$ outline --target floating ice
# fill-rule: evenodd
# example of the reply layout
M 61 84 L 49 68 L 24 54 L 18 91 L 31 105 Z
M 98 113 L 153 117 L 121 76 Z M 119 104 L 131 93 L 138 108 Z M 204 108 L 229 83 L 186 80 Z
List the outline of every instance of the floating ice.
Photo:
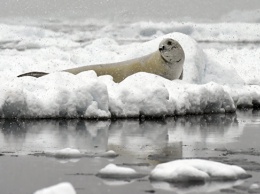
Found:
M 76 192 L 74 188 L 71 184 L 72 183 L 64 182 L 62 183 L 60 183 L 56 185 L 42 189 L 35 192 L 34 194 L 76 194 Z
M 49 151 L 45 152 L 46 157 L 47 156 L 51 156 L 59 158 L 75 158 L 82 157 L 83 155 L 78 149 L 66 148 L 64 149 L 63 149 L 55 151 Z
M 111 150 L 109 150 L 109 151 L 95 155 L 98 157 L 113 158 L 117 157 L 118 155 L 115 151 Z
M 115 179 L 131 179 L 138 178 L 143 176 L 145 176 L 138 173 L 133 169 L 128 167 L 121 167 L 114 164 L 109 164 L 106 166 L 98 172 L 97 176 L 98 176 L 102 178 Z
M 151 173 L 150 175 L 150 179 L 158 181 L 177 182 L 202 181 L 223 180 L 233 180 L 242 179 L 250 177 L 245 170 L 238 166 L 233 165 L 229 165 L 217 162 L 198 159 L 186 159 L 182 160 L 178 160 L 170 162 L 157 165 Z
M 252 183 L 254 184 L 250 185 L 249 189 L 252 190 L 259 190 L 260 187 L 259 186 L 257 183 Z

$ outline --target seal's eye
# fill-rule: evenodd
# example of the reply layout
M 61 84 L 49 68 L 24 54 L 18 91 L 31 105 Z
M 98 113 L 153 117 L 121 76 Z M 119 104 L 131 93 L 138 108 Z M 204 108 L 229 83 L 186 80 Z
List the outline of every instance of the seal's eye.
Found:
M 172 45 L 172 43 L 173 42 L 169 41 L 168 40 L 167 45 L 171 46 L 169 45 Z

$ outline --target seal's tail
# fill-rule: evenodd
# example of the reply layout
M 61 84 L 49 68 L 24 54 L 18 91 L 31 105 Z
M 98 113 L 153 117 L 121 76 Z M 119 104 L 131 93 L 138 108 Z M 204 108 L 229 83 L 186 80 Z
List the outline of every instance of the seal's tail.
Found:
M 48 74 L 49 73 L 41 72 L 27 72 L 29 73 L 22 74 L 16 77 L 21 77 L 28 76 L 37 77 L 35 78 L 41 77 Z

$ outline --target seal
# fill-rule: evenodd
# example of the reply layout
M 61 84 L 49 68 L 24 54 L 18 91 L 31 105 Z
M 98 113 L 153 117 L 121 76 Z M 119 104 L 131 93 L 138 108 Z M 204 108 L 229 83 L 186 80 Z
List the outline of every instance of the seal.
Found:
M 159 45 L 159 49 L 151 54 L 138 58 L 130 60 L 115 63 L 103 64 L 91 65 L 68 69 L 62 71 L 67 72 L 74 74 L 78 74 L 84 71 L 94 70 L 98 76 L 105 75 L 112 75 L 114 82 L 120 82 L 129 76 L 138 72 L 145 72 L 155 74 L 163 77 L 170 80 L 178 79 L 182 79 L 183 75 L 183 66 L 185 58 L 184 50 L 179 43 L 175 40 L 168 38 L 161 41 Z M 45 75 L 48 73 L 40 72 L 30 72 L 17 76 L 20 77 L 27 76 L 40 77 Z

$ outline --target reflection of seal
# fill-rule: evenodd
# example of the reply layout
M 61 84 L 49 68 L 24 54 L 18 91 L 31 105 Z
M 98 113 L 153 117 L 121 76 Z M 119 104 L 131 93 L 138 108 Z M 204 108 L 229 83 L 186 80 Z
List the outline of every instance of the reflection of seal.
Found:
M 176 41 L 172 39 L 164 39 L 160 44 L 158 50 L 148 55 L 138 58 L 121 62 L 115 63 L 95 65 L 84 66 L 65 70 L 64 71 L 69 73 L 76 74 L 80 73 L 84 71 L 93 70 L 97 73 L 98 76 L 103 75 L 111 75 L 115 82 L 120 82 L 129 76 L 135 73 L 140 72 L 146 72 L 159 75 L 163 77 L 171 80 L 176 79 L 182 79 L 183 64 L 185 57 L 184 52 L 180 44 Z M 23 74 L 17 77 L 30 76 L 39 77 L 47 74 L 46 73 L 36 72 L 31 72 L 29 73 Z

